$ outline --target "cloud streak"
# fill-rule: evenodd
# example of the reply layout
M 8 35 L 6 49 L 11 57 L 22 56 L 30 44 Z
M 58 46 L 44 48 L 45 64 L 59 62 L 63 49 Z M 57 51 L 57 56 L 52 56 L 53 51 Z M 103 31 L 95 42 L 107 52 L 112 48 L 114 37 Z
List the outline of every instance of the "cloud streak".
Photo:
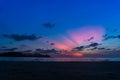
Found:
M 89 47 L 87 48 L 91 47 L 95 47 L 101 44 L 96 43 L 92 43 L 86 47 Z
M 78 51 L 84 51 L 82 50 L 89 48 L 93 48 L 91 50 L 99 49 L 97 47 L 101 44 L 97 43 L 91 43 L 91 44 L 84 46 L 77 47 L 73 48 L 73 50 Z M 101 50 L 102 50 L 102 49 L 101 48 Z
M 55 24 L 53 24 L 49 22 L 42 24 L 42 26 L 46 28 L 51 28 L 55 27 Z
M 33 41 L 38 39 L 42 37 L 41 36 L 37 37 L 37 36 L 33 34 L 31 35 L 25 35 L 13 34 L 3 34 L 3 37 L 15 40 L 16 41 L 21 41 L 28 40 Z
M 46 49 L 48 50 L 40 49 L 36 49 L 36 52 L 39 53 L 55 53 L 58 52 L 54 49 Z
M 105 51 L 107 50 L 103 51 L 97 52 L 93 54 L 86 53 L 85 52 L 84 57 L 93 57 L 98 58 L 96 57 L 103 58 L 110 57 L 108 58 L 118 57 L 119 59 L 120 55 L 119 52 L 120 54 L 120 50 L 109 50 Z
M 81 51 L 85 49 L 85 46 L 81 46 L 79 47 L 75 47 L 74 50 Z
M 104 37 L 103 41 L 105 41 L 111 39 L 120 39 L 120 35 L 112 36 L 104 35 L 106 36 L 102 36 Z
M 14 51 L 18 49 L 19 48 L 4 48 L 0 49 L 0 51 Z

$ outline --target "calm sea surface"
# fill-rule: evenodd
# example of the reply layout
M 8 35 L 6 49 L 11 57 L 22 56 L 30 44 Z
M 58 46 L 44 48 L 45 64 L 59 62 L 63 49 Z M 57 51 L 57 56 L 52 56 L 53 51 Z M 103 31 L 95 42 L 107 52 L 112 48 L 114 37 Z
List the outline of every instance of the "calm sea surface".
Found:
M 70 62 L 74 61 L 72 62 L 76 61 L 81 62 L 88 61 L 92 62 L 90 61 L 120 61 L 120 58 L 45 58 L 31 57 L 0 57 L 0 61 L 34 61 L 47 62 Z

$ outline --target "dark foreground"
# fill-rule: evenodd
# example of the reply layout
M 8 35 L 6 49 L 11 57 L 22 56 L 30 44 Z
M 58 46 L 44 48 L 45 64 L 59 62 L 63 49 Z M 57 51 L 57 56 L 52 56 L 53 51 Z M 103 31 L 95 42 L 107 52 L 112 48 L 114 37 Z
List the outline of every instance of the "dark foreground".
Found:
M 120 62 L 0 62 L 0 80 L 120 80 Z

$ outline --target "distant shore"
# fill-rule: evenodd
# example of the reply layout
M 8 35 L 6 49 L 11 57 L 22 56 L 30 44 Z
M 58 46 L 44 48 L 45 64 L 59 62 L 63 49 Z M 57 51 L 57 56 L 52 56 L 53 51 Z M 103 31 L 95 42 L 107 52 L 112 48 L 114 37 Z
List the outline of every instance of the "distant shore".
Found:
M 49 55 L 37 53 L 29 53 L 17 52 L 2 52 L 4 53 L 0 53 L 0 57 L 51 57 Z
M 14 62 L 8 61 L 10 62 L 4 61 L 0 61 L 0 80 L 120 80 L 120 62 L 31 62 Z

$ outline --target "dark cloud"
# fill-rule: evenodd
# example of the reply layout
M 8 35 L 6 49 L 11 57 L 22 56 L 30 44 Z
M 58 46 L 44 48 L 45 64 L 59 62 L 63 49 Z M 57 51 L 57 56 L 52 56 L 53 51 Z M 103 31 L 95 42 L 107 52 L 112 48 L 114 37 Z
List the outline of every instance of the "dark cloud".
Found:
M 101 44 L 96 43 L 92 43 L 86 47 L 89 47 L 87 48 L 91 47 L 95 47 Z
M 114 49 L 106 48 L 98 48 L 98 50 L 112 50 Z
M 86 40 L 83 41 L 86 42 L 90 41 L 94 39 L 94 37 L 91 37 Z
M 5 46 L 0 47 L 3 49 L 4 48 L 8 48 Z
M 95 50 L 99 48 L 96 47 L 94 47 L 90 50 Z
M 94 47 L 90 50 L 112 50 L 112 49 L 101 47 L 103 48 Z
M 102 48 L 99 48 L 97 47 L 102 44 L 97 43 L 91 43 L 91 44 L 84 46 L 77 47 L 73 48 L 73 50 L 78 51 L 83 51 L 85 49 L 95 50 L 99 49 L 100 50 L 101 49 L 102 51 Z
M 9 51 L 14 51 L 18 49 L 19 48 L 11 48 L 9 49 L 5 49 Z
M 111 49 L 107 48 L 109 49 L 105 49 L 108 50 L 113 50 Z
M 106 34 L 106 35 L 102 37 L 104 37 L 103 41 L 105 41 L 111 39 L 120 39 L 120 35 L 113 36 L 109 36 Z
M 58 52 L 54 49 L 46 49 L 48 50 L 40 49 L 36 49 L 36 52 L 41 53 L 55 53 Z
M 46 43 L 52 46 L 56 45 L 55 44 L 54 42 L 46 41 L 45 40 Z
M 93 57 L 98 58 L 96 57 L 101 58 L 107 58 L 107 57 L 111 58 L 115 57 L 113 58 L 118 57 L 120 57 L 120 50 L 112 50 L 108 51 L 104 51 L 92 54 L 86 53 L 85 52 L 84 57 Z
M 33 51 L 31 50 L 27 50 L 23 52 L 27 53 L 31 53 Z
M 87 41 L 90 41 L 94 39 L 94 37 L 90 37 Z
M 85 49 L 85 47 L 83 46 L 79 46 L 81 47 L 76 47 L 72 50 L 81 51 Z
M 91 43 L 91 44 L 84 46 L 77 47 L 73 48 L 73 50 L 78 51 L 84 51 L 82 50 L 89 48 L 93 48 L 91 50 L 99 49 L 96 47 L 101 44 L 97 43 Z
M 98 48 L 98 50 L 106 50 L 106 48 Z
M 3 34 L 3 38 L 4 37 L 15 40 L 16 41 L 17 41 L 30 40 L 31 41 L 36 40 L 40 38 L 41 38 L 41 36 L 37 37 L 37 36 L 33 34 L 31 35 L 25 35 L 13 34 Z
M 107 36 L 104 38 L 104 42 L 106 40 L 118 38 L 115 36 Z
M 120 35 L 119 35 L 116 37 L 120 39 Z
M 4 48 L 0 49 L 0 51 L 14 51 L 18 49 L 19 48 Z
M 47 28 L 51 28 L 55 27 L 55 24 L 53 24 L 49 22 L 43 24 L 42 23 L 43 27 Z
M 55 43 L 50 43 L 50 45 L 55 45 Z
M 29 46 L 25 44 L 21 44 L 23 45 L 20 45 L 20 47 L 25 48 L 29 47 Z

